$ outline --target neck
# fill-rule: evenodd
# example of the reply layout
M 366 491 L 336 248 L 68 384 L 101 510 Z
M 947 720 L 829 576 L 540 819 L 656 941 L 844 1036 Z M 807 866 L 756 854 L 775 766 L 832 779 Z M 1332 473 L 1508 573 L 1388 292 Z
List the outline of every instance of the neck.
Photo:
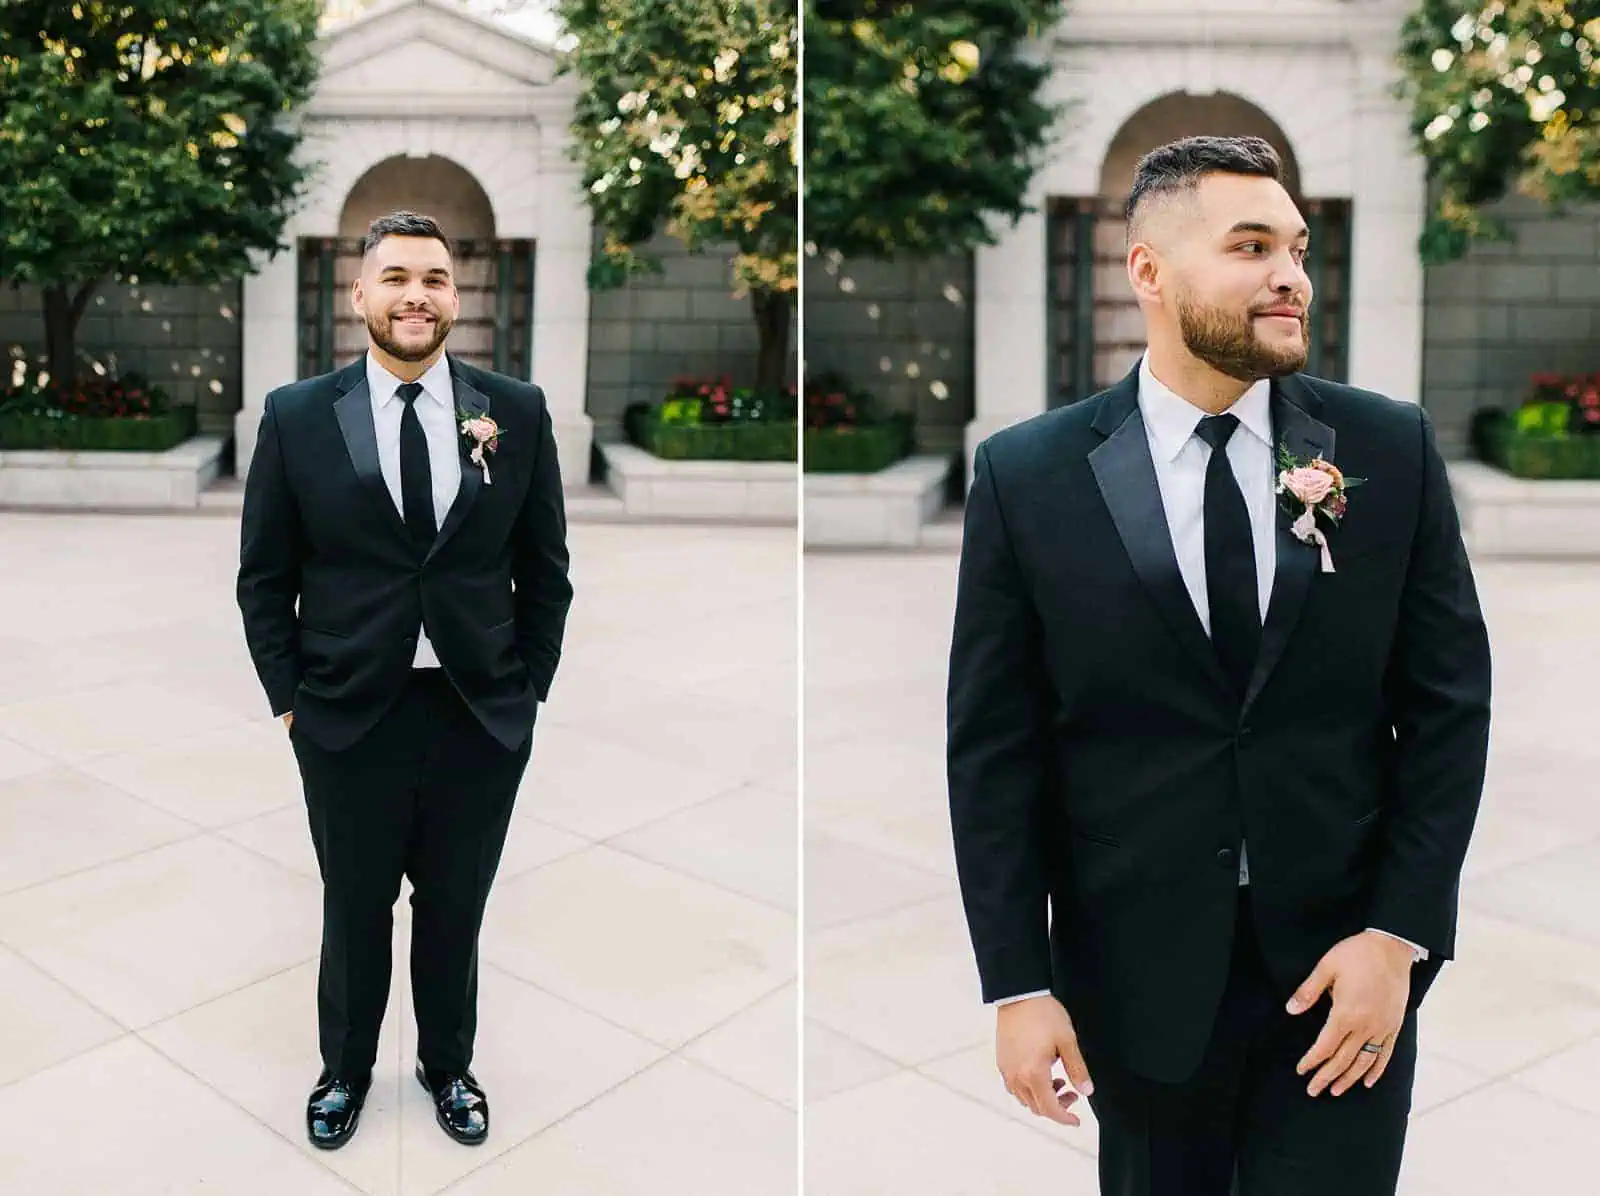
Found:
M 1181 347 L 1170 347 L 1153 339 L 1148 349 L 1148 360 L 1151 373 L 1163 385 L 1193 406 L 1212 415 L 1221 414 L 1233 406 L 1252 385 L 1222 373 Z
M 385 369 L 405 383 L 417 381 L 440 360 L 445 351 L 443 344 L 426 359 L 419 361 L 406 361 L 391 355 L 377 345 L 369 341 L 369 349 L 375 358 Z

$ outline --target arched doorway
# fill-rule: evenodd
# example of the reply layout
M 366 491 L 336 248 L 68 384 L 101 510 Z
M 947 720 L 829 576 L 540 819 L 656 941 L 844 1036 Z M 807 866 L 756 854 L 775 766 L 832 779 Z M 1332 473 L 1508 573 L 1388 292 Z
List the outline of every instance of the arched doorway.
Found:
M 396 156 L 377 163 L 356 181 L 343 203 L 336 237 L 306 237 L 299 241 L 299 378 L 330 372 L 366 351 L 366 329 L 349 302 L 350 289 L 361 269 L 360 242 L 372 220 L 393 210 L 408 209 L 434 217 L 450 238 L 461 310 L 449 343 L 450 353 L 475 365 L 525 379 L 530 376 L 534 265 L 533 241 L 497 239 L 494 209 L 482 186 L 470 172 L 446 158 Z
M 1143 322 L 1127 280 L 1124 208 L 1138 160 L 1157 145 L 1194 135 L 1261 136 L 1277 149 L 1285 165 L 1285 185 L 1306 217 L 1313 251 L 1307 263 L 1315 293 L 1307 373 L 1342 381 L 1348 370 L 1350 237 L 1350 202 L 1303 196 L 1298 160 L 1285 134 L 1265 112 L 1245 99 L 1224 93 L 1201 96 L 1170 92 L 1139 109 L 1119 128 L 1102 162 L 1097 195 L 1054 197 L 1048 204 L 1048 276 L 1049 403 L 1052 407 L 1079 401 L 1122 378 L 1144 350 Z

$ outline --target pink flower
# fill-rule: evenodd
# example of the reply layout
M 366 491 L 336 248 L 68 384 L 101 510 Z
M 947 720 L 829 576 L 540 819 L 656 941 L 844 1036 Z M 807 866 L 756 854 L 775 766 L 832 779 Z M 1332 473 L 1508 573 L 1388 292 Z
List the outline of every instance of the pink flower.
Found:
M 1309 507 L 1314 507 L 1322 502 L 1334 488 L 1334 480 L 1329 473 L 1314 467 L 1306 466 L 1281 472 L 1279 480 L 1281 485 L 1298 499 Z
M 498 426 L 493 420 L 485 417 L 465 420 L 462 429 L 480 445 L 485 444 L 492 440 L 498 431 Z

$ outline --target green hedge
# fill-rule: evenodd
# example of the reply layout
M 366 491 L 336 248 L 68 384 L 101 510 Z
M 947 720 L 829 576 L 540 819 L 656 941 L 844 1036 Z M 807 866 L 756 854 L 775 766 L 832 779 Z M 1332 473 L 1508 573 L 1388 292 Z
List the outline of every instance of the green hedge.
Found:
M 640 447 L 660 458 L 670 460 L 796 461 L 797 425 L 793 422 L 733 422 L 718 424 L 667 424 L 645 412 L 632 415 L 627 421 L 630 438 Z
M 145 418 L 122 418 L 59 416 L 0 411 L 0 450 L 39 450 L 164 452 L 192 437 L 196 429 L 196 413 L 194 407 L 182 406 L 162 414 Z
M 815 473 L 874 473 L 889 467 L 908 455 L 912 446 L 912 421 L 905 413 L 897 413 L 881 423 L 806 430 L 803 445 L 805 471 Z
M 1549 480 L 1600 479 L 1600 434 L 1585 433 L 1554 436 L 1519 429 L 1508 414 L 1500 411 L 1483 411 L 1475 417 L 1472 430 L 1474 446 L 1484 461 L 1520 478 Z

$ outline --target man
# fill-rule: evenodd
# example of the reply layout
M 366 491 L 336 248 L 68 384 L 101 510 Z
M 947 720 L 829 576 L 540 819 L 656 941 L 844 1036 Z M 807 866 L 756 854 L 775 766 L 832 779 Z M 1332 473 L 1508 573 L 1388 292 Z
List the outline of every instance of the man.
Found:
M 443 352 L 459 308 L 448 241 L 433 219 L 400 211 L 371 223 L 350 300 L 369 330 L 368 354 L 336 373 L 299 381 L 268 394 L 245 490 L 237 594 L 251 655 L 274 714 L 284 719 L 297 758 L 325 893 L 318 1010 L 323 1069 L 307 1105 L 307 1133 L 316 1147 L 340 1148 L 354 1133 L 368 1088 L 390 984 L 392 911 L 404 875 L 412 882 L 411 980 L 418 1028 L 417 1078 L 432 1095 L 441 1127 L 459 1143 L 481 1144 L 489 1129 L 488 1100 L 470 1069 L 476 1024 L 477 938 L 520 781 L 529 758 L 538 703 L 548 700 L 571 600 L 562 488 L 548 407 L 540 388 L 468 366 Z
M 1264 140 L 1200 137 L 1160 147 L 1140 162 L 1130 200 L 1127 269 L 1147 326 L 1148 350 L 1136 369 L 1107 391 L 998 433 L 978 448 L 966 516 L 948 687 L 948 777 L 958 871 L 985 1000 L 997 1006 L 997 1062 L 1010 1092 L 1032 1112 L 1072 1126 L 1080 1092 L 1099 1119 L 1101 1192 L 1127 1196 L 1309 1196 L 1395 1192 L 1416 1060 L 1416 1008 L 1455 943 L 1457 888 L 1482 789 L 1489 727 L 1490 668 L 1486 633 L 1442 461 L 1427 416 L 1416 406 L 1297 373 L 1307 361 L 1307 230 Z

